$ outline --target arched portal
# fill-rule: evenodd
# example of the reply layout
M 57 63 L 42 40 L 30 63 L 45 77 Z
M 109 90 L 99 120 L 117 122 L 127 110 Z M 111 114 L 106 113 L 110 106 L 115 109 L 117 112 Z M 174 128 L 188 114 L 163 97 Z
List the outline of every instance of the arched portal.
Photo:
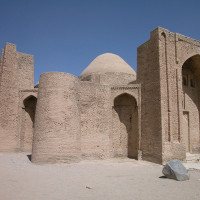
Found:
M 33 133 L 34 129 L 35 113 L 37 100 L 36 97 L 32 96 L 29 96 L 23 101 L 24 105 L 22 112 L 21 136 L 21 147 L 22 151 L 30 153 L 32 149 L 32 147 Z
M 196 55 L 191 57 L 185 61 L 182 67 L 182 77 L 183 99 L 183 106 L 182 104 L 183 110 L 183 128 L 182 126 L 183 133 L 183 141 L 185 145 L 186 149 L 186 152 L 191 153 L 195 153 L 199 152 L 200 143 L 199 138 L 200 130 L 199 132 L 200 124 L 199 110 L 200 106 L 200 86 L 199 88 L 200 80 L 200 55 Z
M 137 104 L 135 98 L 130 95 L 125 93 L 120 95 L 114 99 L 113 116 L 113 148 L 114 156 L 117 157 L 126 157 L 138 159 L 138 111 Z

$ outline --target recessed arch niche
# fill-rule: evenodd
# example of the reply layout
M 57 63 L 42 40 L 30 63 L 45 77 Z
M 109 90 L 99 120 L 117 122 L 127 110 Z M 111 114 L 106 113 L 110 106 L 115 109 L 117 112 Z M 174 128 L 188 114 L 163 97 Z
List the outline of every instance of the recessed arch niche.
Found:
M 28 153 L 31 152 L 32 148 L 32 144 L 34 128 L 35 117 L 35 113 L 36 109 L 37 99 L 35 96 L 31 95 L 27 97 L 23 100 L 22 114 L 21 127 L 20 142 L 21 150 Z
M 138 157 L 138 108 L 136 100 L 134 97 L 126 93 L 124 93 L 117 96 L 114 100 L 114 104 L 112 112 L 113 118 L 113 149 L 114 157 L 127 157 L 137 159 Z
M 183 132 L 183 141 L 186 149 L 186 153 L 199 153 L 200 145 L 200 119 L 199 114 L 200 114 L 199 110 L 200 106 L 200 86 L 199 88 L 200 80 L 200 55 L 194 55 L 186 60 L 182 66 L 182 97 L 183 119 L 183 124 L 182 128 Z

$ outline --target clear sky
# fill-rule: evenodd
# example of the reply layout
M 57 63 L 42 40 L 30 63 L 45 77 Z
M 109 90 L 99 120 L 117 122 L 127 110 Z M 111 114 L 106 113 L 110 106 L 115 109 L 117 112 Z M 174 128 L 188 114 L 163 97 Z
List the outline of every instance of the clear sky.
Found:
M 104 0 L 0 0 L 0 48 L 3 49 L 6 42 L 17 44 L 18 51 L 34 55 L 35 71 L 35 84 L 39 79 L 39 74 L 49 71 L 54 71 L 67 72 L 79 76 L 94 58 L 101 54 L 108 52 L 114 53 L 120 56 L 130 65 L 136 70 L 137 64 L 137 47 L 149 39 L 150 31 L 160 26 L 169 30 L 175 32 L 200 40 L 200 0 Z

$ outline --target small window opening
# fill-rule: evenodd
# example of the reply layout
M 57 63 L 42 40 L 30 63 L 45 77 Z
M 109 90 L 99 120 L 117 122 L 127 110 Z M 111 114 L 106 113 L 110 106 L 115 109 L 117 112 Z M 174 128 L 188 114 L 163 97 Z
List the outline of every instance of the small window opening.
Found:
M 190 86 L 194 88 L 195 88 L 195 83 L 193 79 L 190 79 Z
M 188 85 L 187 77 L 185 76 L 183 76 L 183 80 L 181 81 L 183 81 L 183 85 L 186 86 Z

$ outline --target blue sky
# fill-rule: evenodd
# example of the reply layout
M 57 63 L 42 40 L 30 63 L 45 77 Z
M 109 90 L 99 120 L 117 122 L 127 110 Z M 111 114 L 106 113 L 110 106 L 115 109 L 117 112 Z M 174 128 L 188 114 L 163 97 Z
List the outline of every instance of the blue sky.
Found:
M 105 0 L 0 0 L 0 49 L 4 48 L 5 42 L 16 43 L 18 51 L 34 55 L 35 71 L 35 84 L 39 79 L 39 74 L 49 71 L 56 71 L 67 72 L 79 76 L 94 58 L 101 54 L 108 52 L 114 53 L 120 56 L 130 65 L 136 70 L 137 64 L 137 47 L 149 39 L 150 31 L 159 26 L 163 27 L 173 32 L 179 33 L 195 39 L 200 40 L 200 0 L 191 0 L 189 1 L 183 0 Z

